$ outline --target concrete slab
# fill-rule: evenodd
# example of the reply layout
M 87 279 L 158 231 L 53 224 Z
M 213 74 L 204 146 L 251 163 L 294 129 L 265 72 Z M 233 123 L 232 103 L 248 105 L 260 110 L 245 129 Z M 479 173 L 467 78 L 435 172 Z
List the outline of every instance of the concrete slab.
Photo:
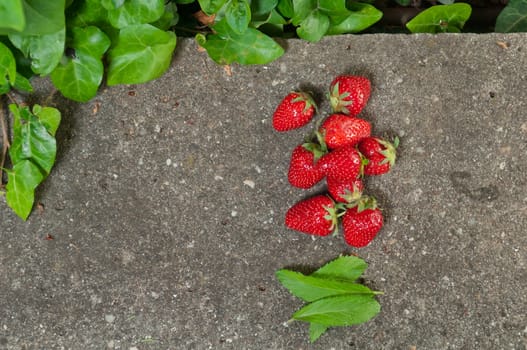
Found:
M 60 152 L 56 168 L 37 195 L 44 208 L 22 223 L 0 200 L 0 349 L 451 349 L 527 349 L 527 115 L 527 35 L 457 35 L 371 35 L 331 37 L 314 44 L 293 40 L 285 42 L 287 54 L 270 65 L 245 67 L 232 65 L 230 72 L 199 53 L 192 39 L 179 40 L 175 61 L 167 75 L 146 85 L 113 87 L 102 90 L 93 101 L 76 105 L 56 95 L 48 103 L 62 109 L 64 120 L 59 132 Z M 310 129 L 281 134 L 272 131 L 270 117 L 277 103 L 290 90 L 307 87 L 322 97 L 333 77 L 343 72 L 364 73 L 372 79 L 374 89 L 364 117 L 373 122 L 375 134 L 397 134 L 401 137 L 400 160 L 390 174 L 368 180 L 369 192 L 378 196 L 387 218 L 381 235 L 368 247 L 358 250 L 347 247 L 341 237 L 315 239 L 284 228 L 283 213 L 297 200 L 324 188 L 302 191 L 289 187 L 286 176 L 290 152 Z M 305 323 L 284 324 L 301 303 L 276 282 L 274 271 L 291 266 L 317 267 L 343 253 L 359 254 L 370 264 L 364 283 L 383 292 L 381 313 L 373 321 L 356 327 L 334 328 L 310 346 Z M 40 81 L 36 100 L 40 102 L 49 95 L 49 83 Z M 321 118 L 330 110 L 323 101 Z

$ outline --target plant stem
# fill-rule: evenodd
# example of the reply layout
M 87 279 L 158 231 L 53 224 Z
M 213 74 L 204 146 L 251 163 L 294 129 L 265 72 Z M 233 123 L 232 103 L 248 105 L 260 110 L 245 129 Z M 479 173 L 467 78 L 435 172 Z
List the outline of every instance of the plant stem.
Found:
M 4 105 L 3 97 L 0 101 L 0 126 L 2 130 L 2 149 L 0 157 L 0 188 L 2 185 L 3 173 L 3 169 L 7 153 L 8 148 L 10 147 L 8 135 L 6 125 L 4 109 L 5 103 Z

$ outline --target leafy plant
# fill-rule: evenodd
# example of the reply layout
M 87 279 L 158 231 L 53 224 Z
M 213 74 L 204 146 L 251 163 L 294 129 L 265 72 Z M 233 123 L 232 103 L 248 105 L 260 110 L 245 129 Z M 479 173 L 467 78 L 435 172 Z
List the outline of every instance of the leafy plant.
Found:
M 356 281 L 363 273 L 368 266 L 363 260 L 354 256 L 341 256 L 309 275 L 286 269 L 277 270 L 276 275 L 281 284 L 285 287 L 294 295 L 309 303 L 293 314 L 292 319 L 310 323 L 309 333 L 311 342 L 316 341 L 330 326 L 348 326 L 366 322 L 372 318 L 380 312 L 380 305 L 375 299 L 376 295 L 382 294 L 382 292 L 374 291 Z
M 527 0 L 510 0 L 506 7 L 502 10 L 497 18 L 496 22 L 495 31 L 498 32 L 508 33 L 511 32 L 527 32 Z
M 459 33 L 470 16 L 471 12 L 471 6 L 465 3 L 453 3 L 455 4 L 433 6 L 420 13 L 406 24 L 406 27 L 413 33 Z

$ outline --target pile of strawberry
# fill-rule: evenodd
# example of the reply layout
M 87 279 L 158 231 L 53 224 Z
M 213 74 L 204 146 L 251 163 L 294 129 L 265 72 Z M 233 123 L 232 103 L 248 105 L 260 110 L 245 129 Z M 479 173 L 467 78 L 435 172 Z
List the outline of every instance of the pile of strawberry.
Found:
M 288 174 L 288 180 L 292 186 L 304 189 L 311 188 L 325 178 L 328 193 L 316 195 L 295 204 L 286 212 L 285 225 L 294 230 L 313 235 L 326 236 L 337 232 L 340 222 L 342 226 L 344 239 L 352 247 L 364 247 L 373 240 L 383 225 L 383 216 L 374 197 L 363 194 L 365 176 L 378 175 L 388 172 L 394 164 L 398 142 L 396 137 L 392 143 L 380 137 L 371 136 L 371 123 L 358 117 L 369 100 L 372 83 L 365 76 L 341 75 L 334 79 L 330 86 L 329 95 L 332 113 L 319 124 L 308 142 L 299 145 L 293 149 Z M 274 112 L 272 123 L 275 130 L 281 132 L 299 128 L 308 124 L 317 112 L 317 107 L 311 95 L 306 92 L 291 92 L 281 102 Z

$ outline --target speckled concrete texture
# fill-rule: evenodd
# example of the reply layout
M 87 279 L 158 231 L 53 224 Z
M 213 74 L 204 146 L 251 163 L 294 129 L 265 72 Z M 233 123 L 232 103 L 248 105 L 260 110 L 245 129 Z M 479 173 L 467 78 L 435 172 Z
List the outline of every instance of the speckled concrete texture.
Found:
M 355 349 L 360 350 L 527 349 L 527 35 L 462 35 L 370 35 L 329 37 L 316 44 L 296 40 L 284 41 L 287 51 L 281 59 L 265 66 L 217 66 L 189 39 L 180 39 L 172 67 L 160 80 L 142 85 L 105 88 L 91 102 L 78 105 L 51 93 L 48 81 L 36 81 L 37 93 L 29 102 L 49 103 L 63 110 L 57 165 L 37 195 L 43 210 L 36 210 L 25 224 L 0 199 L 0 349 L 128 349 Z M 298 200 L 323 189 L 323 184 L 308 192 L 289 187 L 286 177 L 290 153 L 312 127 L 281 134 L 273 131 L 270 118 L 278 102 L 290 90 L 309 89 L 318 96 L 322 118 L 329 113 L 329 105 L 323 97 L 333 77 L 341 73 L 363 73 L 373 81 L 372 97 L 362 116 L 372 122 L 375 135 L 400 135 L 399 161 L 391 173 L 367 180 L 367 192 L 377 196 L 386 216 L 386 224 L 378 238 L 365 249 L 348 248 L 341 237 L 314 238 L 285 229 L 283 222 L 285 211 Z M 386 294 L 378 297 L 383 311 L 366 325 L 328 330 L 316 344 L 309 344 L 307 324 L 286 322 L 302 304 L 278 283 L 273 273 L 282 267 L 314 269 L 343 253 L 357 254 L 370 263 L 363 283 Z

